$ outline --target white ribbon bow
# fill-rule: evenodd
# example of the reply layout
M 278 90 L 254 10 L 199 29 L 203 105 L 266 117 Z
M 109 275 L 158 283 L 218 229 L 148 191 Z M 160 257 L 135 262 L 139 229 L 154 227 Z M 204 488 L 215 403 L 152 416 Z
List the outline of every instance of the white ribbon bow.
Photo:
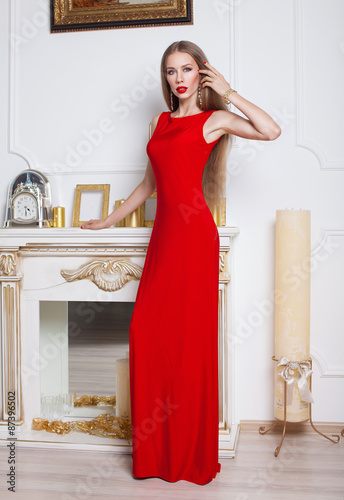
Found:
M 298 361 L 292 362 L 287 358 L 282 356 L 278 361 L 277 366 L 284 366 L 283 370 L 279 374 L 282 378 L 287 384 L 287 405 L 292 404 L 294 383 L 295 381 L 295 375 L 294 370 L 296 370 L 296 374 L 297 382 L 301 398 L 301 400 L 306 402 L 313 403 L 314 402 L 307 381 L 310 376 L 312 372 L 309 361 Z

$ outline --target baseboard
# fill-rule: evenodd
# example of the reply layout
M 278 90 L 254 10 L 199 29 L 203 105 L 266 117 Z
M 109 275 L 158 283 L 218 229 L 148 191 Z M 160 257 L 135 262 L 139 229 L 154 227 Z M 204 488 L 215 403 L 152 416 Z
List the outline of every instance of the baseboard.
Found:
M 259 420 L 240 420 L 240 432 L 258 432 L 260 427 L 265 427 L 266 429 L 272 426 L 275 422 L 275 420 Z M 312 422 L 318 430 L 323 433 L 331 433 L 340 434 L 344 427 L 344 423 L 336 422 Z M 287 432 L 305 432 L 316 433 L 308 421 L 306 422 L 295 423 L 287 422 Z M 280 430 L 283 426 L 283 422 L 279 421 L 274 430 Z

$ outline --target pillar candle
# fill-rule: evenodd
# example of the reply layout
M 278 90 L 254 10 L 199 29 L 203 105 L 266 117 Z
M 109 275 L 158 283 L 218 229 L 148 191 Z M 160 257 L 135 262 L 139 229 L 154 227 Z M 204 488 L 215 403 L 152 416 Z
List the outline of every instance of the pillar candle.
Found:
M 212 212 L 213 217 L 216 225 L 219 226 L 225 226 L 226 224 L 226 198 L 220 198 L 219 203 L 215 205 L 215 206 Z
M 53 207 L 53 227 L 65 227 L 65 208 L 63 207 Z
M 129 364 L 128 356 L 125 358 L 116 360 L 116 416 L 119 417 L 129 416 L 131 419 L 130 394 Z
M 275 307 L 275 356 L 278 360 L 283 356 L 292 361 L 300 361 L 309 360 L 310 352 L 309 346 L 310 342 L 310 210 L 277 210 L 276 215 L 276 249 L 275 290 L 276 294 Z M 310 416 L 310 403 L 302 401 L 298 389 L 296 371 L 294 371 L 295 379 L 292 404 L 287 406 L 287 422 L 294 422 L 307 421 Z M 280 420 L 284 420 L 284 381 L 279 374 L 283 368 L 276 366 L 275 375 L 275 417 Z
M 125 227 L 138 227 L 142 226 L 141 214 L 142 210 L 140 205 L 131 213 L 126 216 L 124 220 L 125 220 Z
M 125 218 L 122 219 L 114 225 L 117 227 L 125 227 Z M 121 198 L 123 199 L 117 200 L 115 202 L 115 209 L 117 209 L 123 202 L 124 204 L 125 199 Z

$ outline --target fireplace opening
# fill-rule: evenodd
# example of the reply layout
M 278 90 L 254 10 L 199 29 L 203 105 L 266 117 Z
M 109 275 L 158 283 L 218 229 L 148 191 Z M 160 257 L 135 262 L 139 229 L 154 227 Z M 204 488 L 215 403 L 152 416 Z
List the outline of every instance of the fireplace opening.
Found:
M 68 365 L 69 375 L 69 393 L 86 394 L 108 395 L 115 394 L 116 380 L 115 364 L 117 359 L 124 358 L 129 350 L 129 327 L 134 303 L 120 302 L 68 302 L 69 344 L 69 361 Z
M 40 301 L 40 330 L 41 396 L 51 396 L 77 393 L 78 398 L 84 395 L 112 396 L 116 395 L 116 360 L 126 358 L 129 351 L 129 327 L 135 302 L 96 302 L 74 301 Z M 90 409 L 84 408 L 73 411 L 73 415 L 79 414 L 85 416 L 90 416 Z

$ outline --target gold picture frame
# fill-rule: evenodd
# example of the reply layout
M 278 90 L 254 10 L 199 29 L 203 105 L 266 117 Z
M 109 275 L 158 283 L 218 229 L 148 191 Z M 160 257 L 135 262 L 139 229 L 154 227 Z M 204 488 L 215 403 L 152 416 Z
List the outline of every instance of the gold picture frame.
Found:
M 192 0 L 153 0 L 142 3 L 137 0 L 51 0 L 51 32 L 83 31 L 104 29 L 123 28 L 148 27 L 170 25 L 188 25 L 193 24 L 193 9 Z
M 79 221 L 80 217 L 81 197 L 83 191 L 103 191 L 102 216 L 102 220 L 108 216 L 109 202 L 110 184 L 89 184 L 87 185 L 76 185 L 75 192 L 74 204 L 73 215 L 73 227 L 79 227 L 87 221 Z

